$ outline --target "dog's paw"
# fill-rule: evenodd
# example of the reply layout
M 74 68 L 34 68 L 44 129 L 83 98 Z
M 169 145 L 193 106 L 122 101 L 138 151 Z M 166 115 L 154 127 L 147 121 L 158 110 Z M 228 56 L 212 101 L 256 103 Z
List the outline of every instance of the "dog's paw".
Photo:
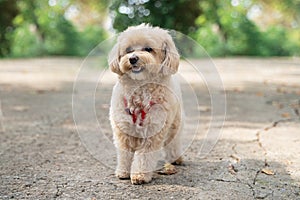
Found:
M 152 175 L 149 173 L 140 173 L 136 174 L 132 174 L 131 177 L 131 183 L 135 185 L 138 185 L 148 183 L 152 180 Z
M 171 163 L 166 163 L 162 169 L 158 171 L 158 174 L 165 175 L 171 175 L 177 173 L 177 171 L 174 165 L 170 164 Z
M 122 171 L 124 172 L 120 171 L 117 171 L 115 174 L 117 178 L 122 179 L 120 180 L 125 179 L 130 179 L 130 173 L 126 172 Z

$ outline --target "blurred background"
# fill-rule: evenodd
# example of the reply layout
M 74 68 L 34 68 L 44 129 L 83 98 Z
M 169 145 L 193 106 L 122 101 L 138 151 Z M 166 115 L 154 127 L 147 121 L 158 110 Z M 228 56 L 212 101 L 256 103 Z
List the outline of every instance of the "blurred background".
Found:
M 114 33 L 122 31 L 131 25 L 135 25 L 145 22 L 168 29 L 174 29 L 188 35 L 202 45 L 208 52 L 212 56 L 300 56 L 300 0 L 294 0 L 173 0 L 64 0 L 0 0 L 0 58 L 11 57 L 70 56 L 85 56 L 99 43 L 109 37 Z

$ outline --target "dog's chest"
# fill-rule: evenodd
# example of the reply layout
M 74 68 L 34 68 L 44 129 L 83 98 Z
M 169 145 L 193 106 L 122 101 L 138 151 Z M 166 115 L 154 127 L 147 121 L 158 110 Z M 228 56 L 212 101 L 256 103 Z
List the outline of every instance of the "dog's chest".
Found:
M 173 101 L 170 98 L 170 92 L 167 87 L 159 84 L 150 83 L 137 87 L 129 88 L 125 88 L 125 92 L 123 96 L 123 100 L 124 110 L 125 113 L 132 118 L 132 123 L 139 126 L 144 126 L 148 123 L 152 123 L 149 121 L 149 117 L 156 115 L 163 114 L 169 110 L 169 104 Z

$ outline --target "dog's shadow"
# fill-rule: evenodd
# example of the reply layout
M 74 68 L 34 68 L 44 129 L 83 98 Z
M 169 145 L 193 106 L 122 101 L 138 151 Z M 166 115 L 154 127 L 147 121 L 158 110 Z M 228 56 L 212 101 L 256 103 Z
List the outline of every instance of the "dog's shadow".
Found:
M 245 159 L 235 163 L 223 158 L 213 159 L 209 158 L 207 159 L 192 161 L 186 161 L 182 166 L 176 166 L 178 173 L 171 175 L 162 175 L 155 172 L 152 182 L 142 185 L 138 185 L 132 186 L 136 189 L 131 190 L 135 195 L 139 195 L 140 189 L 148 191 L 151 196 L 164 192 L 164 198 L 168 199 L 174 195 L 179 194 L 184 195 L 186 199 L 193 198 L 196 196 L 209 195 L 213 199 L 218 198 L 222 199 L 222 197 L 217 195 L 223 194 L 228 197 L 232 194 L 232 200 L 236 197 L 244 197 L 246 196 L 256 198 L 275 197 L 294 197 L 300 194 L 299 188 L 294 180 L 291 178 L 284 165 L 278 162 L 272 162 L 268 163 L 269 167 L 277 173 L 271 175 L 265 173 L 261 170 L 265 168 L 264 160 L 250 159 Z
M 184 163 L 180 165 L 175 165 L 175 166 L 177 173 L 168 175 L 160 173 L 161 169 L 154 172 L 153 179 L 151 183 L 147 184 L 148 185 L 175 185 L 179 185 L 187 187 L 194 187 L 198 186 L 196 185 L 199 180 L 197 179 L 199 171 L 199 167 L 200 165 L 195 162 L 191 161 L 184 161 Z M 163 167 L 163 162 L 159 162 L 159 164 L 158 165 Z

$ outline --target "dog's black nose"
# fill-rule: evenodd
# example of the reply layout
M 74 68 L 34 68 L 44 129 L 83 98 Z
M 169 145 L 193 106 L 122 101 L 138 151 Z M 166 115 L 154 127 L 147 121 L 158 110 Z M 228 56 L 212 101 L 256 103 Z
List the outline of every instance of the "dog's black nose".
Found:
M 136 64 L 139 59 L 139 57 L 135 55 L 132 55 L 129 59 L 130 63 L 132 64 Z

